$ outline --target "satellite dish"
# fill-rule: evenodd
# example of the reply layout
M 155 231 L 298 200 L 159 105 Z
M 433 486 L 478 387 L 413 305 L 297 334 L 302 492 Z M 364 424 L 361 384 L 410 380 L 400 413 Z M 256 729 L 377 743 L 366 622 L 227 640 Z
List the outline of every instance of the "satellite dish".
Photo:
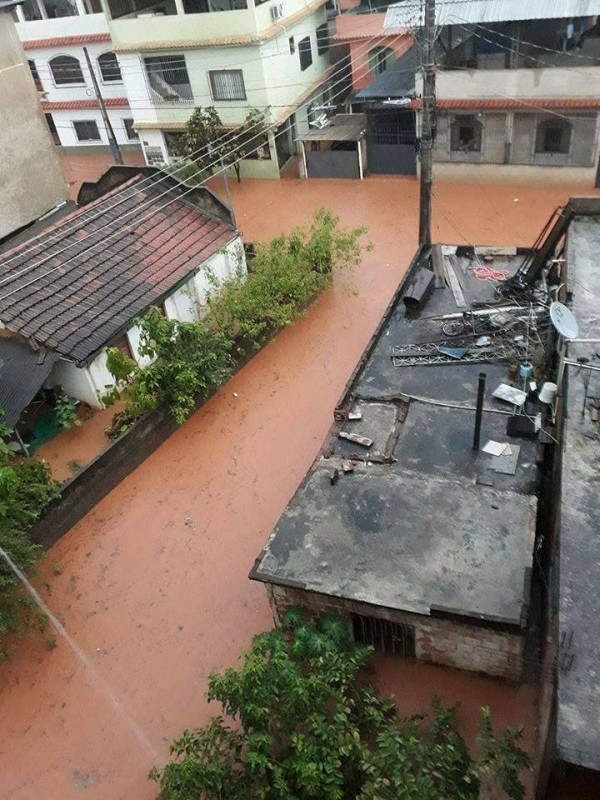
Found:
M 577 339 L 579 331 L 577 320 L 573 314 L 564 304 L 557 302 L 553 302 L 550 307 L 550 318 L 553 325 L 557 332 L 566 339 Z

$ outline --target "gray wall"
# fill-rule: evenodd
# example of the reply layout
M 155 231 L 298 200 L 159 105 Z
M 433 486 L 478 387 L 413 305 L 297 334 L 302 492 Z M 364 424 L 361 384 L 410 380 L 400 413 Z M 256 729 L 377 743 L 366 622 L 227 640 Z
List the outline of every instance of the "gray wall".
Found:
M 67 186 L 61 170 L 57 154 L 40 105 L 35 86 L 10 13 L 0 10 L 0 239 L 28 224 L 67 198 Z
M 539 123 L 548 118 L 548 114 L 502 112 L 482 114 L 479 118 L 483 122 L 482 145 L 481 152 L 472 152 L 450 151 L 450 129 L 453 122 L 459 115 L 454 113 L 440 113 L 438 117 L 437 137 L 434 150 L 434 158 L 436 162 L 526 165 L 535 166 L 556 166 L 589 167 L 594 166 L 596 157 L 598 135 L 597 124 L 597 114 L 569 114 L 562 112 L 560 116 L 568 116 L 572 126 L 569 154 L 555 154 L 535 153 L 536 130 Z M 513 119 L 512 145 L 510 145 L 510 124 Z

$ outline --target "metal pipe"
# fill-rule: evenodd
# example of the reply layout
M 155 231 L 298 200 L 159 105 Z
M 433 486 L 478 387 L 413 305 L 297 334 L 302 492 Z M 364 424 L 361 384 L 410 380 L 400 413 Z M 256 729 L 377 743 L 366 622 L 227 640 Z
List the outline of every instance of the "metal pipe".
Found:
M 486 380 L 486 374 L 482 372 L 479 373 L 478 390 L 474 430 L 472 450 L 478 451 L 480 444 L 481 428 Z

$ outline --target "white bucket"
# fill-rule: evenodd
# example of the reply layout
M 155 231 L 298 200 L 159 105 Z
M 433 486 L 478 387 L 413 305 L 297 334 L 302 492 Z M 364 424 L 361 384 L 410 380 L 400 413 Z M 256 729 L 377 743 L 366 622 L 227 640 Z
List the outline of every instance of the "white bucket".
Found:
M 557 390 L 557 386 L 556 383 L 549 382 L 545 382 L 542 386 L 538 396 L 540 401 L 547 404 L 552 404 L 555 398 Z

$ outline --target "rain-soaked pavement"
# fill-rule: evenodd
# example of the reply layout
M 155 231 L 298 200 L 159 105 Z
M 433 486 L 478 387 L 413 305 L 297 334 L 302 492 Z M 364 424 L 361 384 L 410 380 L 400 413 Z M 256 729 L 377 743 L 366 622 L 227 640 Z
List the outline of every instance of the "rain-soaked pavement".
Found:
M 408 178 L 374 178 L 363 181 L 247 181 L 232 187 L 238 223 L 247 240 L 266 238 L 306 221 L 314 208 L 329 204 L 347 224 L 367 224 L 373 249 L 353 276 L 337 279 L 335 289 L 318 299 L 305 318 L 284 331 L 50 551 L 43 574 L 50 587 L 47 602 L 120 700 L 125 713 L 120 716 L 62 641 L 49 650 L 38 640 L 20 640 L 9 664 L 0 667 L 0 797 L 4 800 L 147 800 L 156 794 L 146 775 L 154 759 L 134 736 L 125 715 L 135 720 L 162 759 L 167 755 L 167 741 L 187 726 L 201 725 L 212 711 L 203 699 L 208 672 L 232 665 L 253 634 L 270 626 L 271 619 L 263 587 L 249 582 L 246 575 L 264 541 L 315 455 L 332 419 L 332 408 L 414 251 L 416 240 L 417 182 Z M 577 188 L 443 184 L 436 186 L 434 239 L 455 243 L 530 244 L 554 207 L 573 193 L 591 193 Z M 382 664 L 381 686 L 400 693 L 399 705 L 408 713 L 424 707 L 435 692 L 448 701 L 462 699 L 461 726 L 471 736 L 479 706 L 491 704 L 498 722 L 525 723 L 532 741 L 535 718 L 533 692 L 450 671 L 393 661 Z

